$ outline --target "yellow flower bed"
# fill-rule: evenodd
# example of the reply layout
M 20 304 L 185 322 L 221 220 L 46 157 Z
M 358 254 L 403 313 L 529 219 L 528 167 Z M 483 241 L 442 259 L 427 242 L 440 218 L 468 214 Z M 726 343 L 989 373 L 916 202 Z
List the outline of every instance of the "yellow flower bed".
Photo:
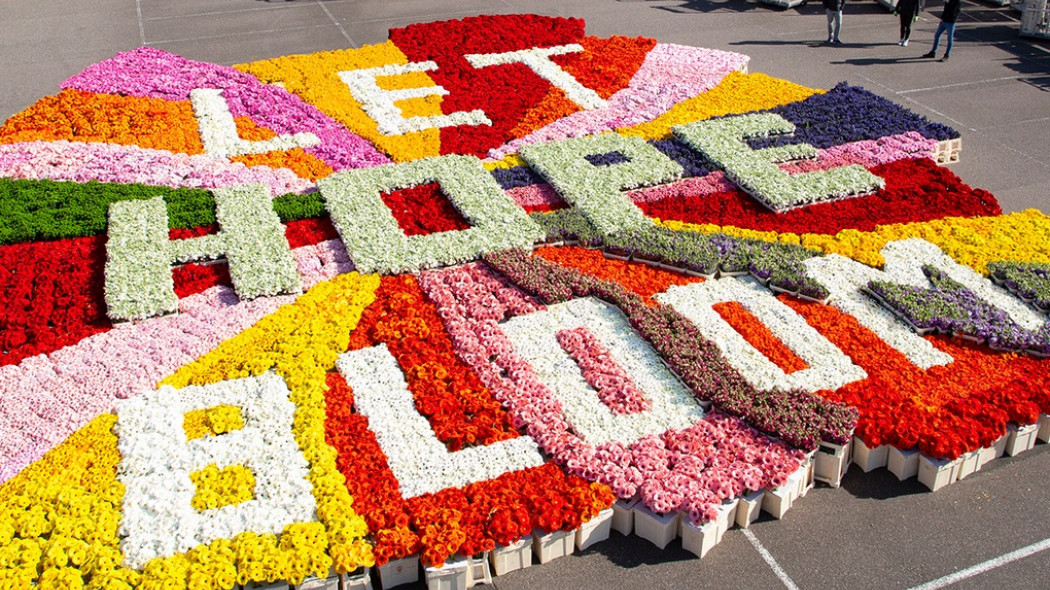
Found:
M 117 417 L 107 414 L 97 418 L 0 487 L 0 589 L 63 589 L 84 587 L 84 581 L 89 579 L 88 588 L 127 589 L 136 587 L 142 578 L 137 572 L 123 567 L 118 534 L 121 514 L 119 509 L 125 488 L 116 478 L 116 466 L 120 459 L 116 435 L 111 431 Z
M 823 92 L 759 73 L 747 74 L 732 72 L 711 90 L 678 104 L 652 121 L 618 129 L 619 134 L 638 136 L 648 139 L 662 139 L 668 137 L 673 126 L 724 115 L 737 114 L 772 108 L 801 100 Z
M 951 217 L 925 222 L 894 224 L 879 226 L 873 231 L 844 230 L 834 235 L 765 232 L 710 224 L 691 224 L 674 221 L 660 221 L 662 225 L 673 230 L 697 231 L 705 233 L 721 232 L 732 236 L 795 244 L 822 251 L 827 254 L 835 253 L 875 267 L 880 267 L 885 263 L 879 251 L 890 241 L 912 238 L 921 238 L 936 245 L 958 262 L 984 274 L 988 274 L 987 263 L 999 261 L 1050 263 L 1050 218 L 1034 208 L 1022 212 L 993 217 L 977 217 L 973 218 Z

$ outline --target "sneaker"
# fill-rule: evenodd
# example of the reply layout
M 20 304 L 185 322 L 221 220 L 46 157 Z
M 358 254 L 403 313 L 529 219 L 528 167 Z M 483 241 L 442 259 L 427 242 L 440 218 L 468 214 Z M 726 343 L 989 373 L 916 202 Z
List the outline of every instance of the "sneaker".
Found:
M 935 52 L 933 51 L 931 51 L 927 53 L 922 55 L 921 57 L 924 58 L 931 58 L 935 57 Z
M 832 42 L 832 44 L 837 46 L 841 46 L 844 44 L 838 39 L 834 39 Z
M 899 40 L 897 44 L 900 46 L 903 46 L 904 40 L 903 38 Z
M 950 55 L 946 54 L 945 55 L 937 61 L 941 62 L 945 62 L 949 60 L 949 56 Z
M 908 39 L 905 39 L 901 41 L 901 46 L 905 47 L 907 46 L 909 41 Z

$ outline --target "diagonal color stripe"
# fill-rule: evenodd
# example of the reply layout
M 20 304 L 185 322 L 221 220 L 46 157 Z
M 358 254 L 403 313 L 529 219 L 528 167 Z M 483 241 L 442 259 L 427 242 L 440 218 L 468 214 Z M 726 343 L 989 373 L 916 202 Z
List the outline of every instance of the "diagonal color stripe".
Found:
M 799 590 L 797 585 L 791 579 L 767 549 L 761 543 L 755 534 L 750 529 L 744 529 L 743 533 L 780 580 L 788 590 Z
M 1002 555 L 973 566 L 912 588 L 911 590 L 935 590 L 978 575 L 991 570 L 1046 550 L 1050 548 L 1050 538 Z

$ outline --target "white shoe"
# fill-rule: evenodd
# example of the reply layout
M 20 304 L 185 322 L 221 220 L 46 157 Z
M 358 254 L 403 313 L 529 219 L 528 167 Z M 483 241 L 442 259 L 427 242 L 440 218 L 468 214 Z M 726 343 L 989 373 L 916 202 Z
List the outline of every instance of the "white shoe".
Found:
M 904 40 L 903 38 L 899 40 L 898 43 L 899 46 L 903 46 L 904 44 Z
M 901 47 L 902 46 L 906 47 L 908 44 L 908 39 L 904 39 L 901 43 Z

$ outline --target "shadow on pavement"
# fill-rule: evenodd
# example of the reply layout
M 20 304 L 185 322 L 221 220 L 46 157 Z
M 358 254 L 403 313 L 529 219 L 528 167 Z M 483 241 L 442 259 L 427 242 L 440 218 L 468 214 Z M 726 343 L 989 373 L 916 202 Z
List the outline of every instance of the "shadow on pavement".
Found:
M 636 535 L 624 536 L 615 530 L 610 537 L 611 542 L 600 543 L 579 553 L 581 555 L 600 554 L 606 557 L 611 563 L 624 568 L 633 568 L 641 566 L 691 560 L 696 560 L 696 556 L 682 548 L 681 539 L 675 539 L 664 549 L 660 549 L 652 543 Z
M 914 477 L 900 482 L 888 469 L 882 468 L 877 469 L 865 474 L 858 466 L 853 465 L 842 481 L 842 489 L 855 497 L 879 500 L 883 500 L 919 494 L 930 494 L 929 489 Z
M 829 63 L 835 65 L 851 65 L 858 66 L 885 65 L 907 63 L 928 62 L 936 61 L 935 59 L 922 57 L 922 54 L 893 58 L 856 58 L 837 61 L 830 61 Z M 928 47 L 923 48 L 928 50 Z

